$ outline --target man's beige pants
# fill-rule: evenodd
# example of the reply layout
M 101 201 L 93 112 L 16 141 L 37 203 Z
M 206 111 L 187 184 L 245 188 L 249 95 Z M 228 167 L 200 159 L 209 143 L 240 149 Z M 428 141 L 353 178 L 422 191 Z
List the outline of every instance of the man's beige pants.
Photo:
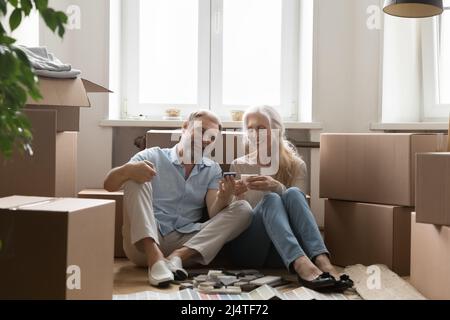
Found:
M 211 219 L 201 225 L 201 231 L 185 234 L 175 231 L 165 236 L 161 235 L 158 230 L 158 225 L 154 214 L 153 207 L 152 188 L 151 183 L 139 184 L 133 181 L 129 181 L 125 183 L 124 194 L 124 221 L 122 230 L 124 251 L 129 259 L 138 266 L 147 266 L 147 259 L 143 249 L 139 244 L 139 241 L 146 238 L 152 238 L 159 246 L 162 252 L 166 257 L 171 254 L 174 250 L 184 247 L 190 248 L 198 252 L 200 255 L 199 259 L 191 262 L 206 265 L 212 261 L 224 245 L 238 236 L 250 225 L 252 217 L 252 207 L 245 201 L 238 201 L 234 202 Z

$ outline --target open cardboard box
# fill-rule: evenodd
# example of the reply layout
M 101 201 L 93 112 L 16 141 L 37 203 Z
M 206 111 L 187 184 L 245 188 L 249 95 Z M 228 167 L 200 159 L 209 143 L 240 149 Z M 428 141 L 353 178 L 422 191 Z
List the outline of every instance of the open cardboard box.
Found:
M 57 110 L 57 132 L 70 131 L 79 131 L 80 107 L 89 107 L 91 106 L 87 93 L 109 93 L 111 91 L 103 87 L 88 80 L 80 78 L 70 79 L 58 79 L 39 77 L 39 88 L 43 99 L 38 101 L 29 98 L 24 109 L 35 110 Z
M 24 112 L 29 119 L 32 127 L 33 139 L 32 146 L 34 154 L 31 156 L 23 152 L 15 151 L 11 159 L 5 160 L 0 155 L 0 196 L 7 196 L 18 194 L 29 196 L 70 197 L 76 197 L 77 137 L 77 131 L 79 131 L 79 111 L 81 107 L 91 107 L 87 93 L 102 92 L 111 92 L 105 88 L 87 80 L 79 78 L 71 79 L 56 79 L 39 77 L 39 86 L 43 99 L 38 101 L 29 100 L 24 108 Z

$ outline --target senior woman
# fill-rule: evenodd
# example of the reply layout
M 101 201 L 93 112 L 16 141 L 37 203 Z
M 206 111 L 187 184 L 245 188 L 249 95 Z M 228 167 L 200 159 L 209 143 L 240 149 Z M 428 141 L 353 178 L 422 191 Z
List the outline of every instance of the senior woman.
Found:
M 243 119 L 246 136 L 246 155 L 233 161 L 231 170 L 237 172 L 239 180 L 235 184 L 235 200 L 247 200 L 253 208 L 253 221 L 249 228 L 228 246 L 233 262 L 243 267 L 256 268 L 271 268 L 283 265 L 291 272 L 296 274 L 301 285 L 319 291 L 342 291 L 353 286 L 352 280 L 346 275 L 339 275 L 329 260 L 329 254 L 304 194 L 307 172 L 306 164 L 298 155 L 294 146 L 285 139 L 285 129 L 280 115 L 273 107 L 262 106 L 249 109 L 245 114 Z

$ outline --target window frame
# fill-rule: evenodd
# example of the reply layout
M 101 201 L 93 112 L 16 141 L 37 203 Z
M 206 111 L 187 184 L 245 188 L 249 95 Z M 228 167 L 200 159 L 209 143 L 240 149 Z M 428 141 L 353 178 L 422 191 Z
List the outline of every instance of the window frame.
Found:
M 198 94 L 198 104 L 194 105 L 166 104 L 139 104 L 139 73 L 134 70 L 140 70 L 139 65 L 139 42 L 140 35 L 139 24 L 139 0 L 121 1 L 122 39 L 120 68 L 122 76 L 120 80 L 121 93 L 120 114 L 127 118 L 135 118 L 141 115 L 155 119 L 162 119 L 164 115 L 164 110 L 173 107 L 181 109 L 184 115 L 199 108 L 206 108 L 215 112 L 225 119 L 230 119 L 229 111 L 235 109 L 245 110 L 248 106 L 222 106 L 221 101 L 221 89 L 222 81 L 221 77 L 222 67 L 221 61 L 222 21 L 221 16 L 223 5 L 223 0 L 199 0 Z M 283 119 L 287 121 L 299 121 L 302 113 L 300 109 L 300 44 L 301 0 L 283 0 L 282 37 L 282 56 L 280 94 L 282 109 L 287 111 L 282 113 Z M 215 28 L 220 28 L 220 33 L 213 32 Z
M 123 29 L 124 33 L 122 37 L 124 41 L 121 65 L 122 71 L 121 87 L 123 90 L 123 96 L 122 103 L 123 113 L 127 116 L 135 117 L 140 115 L 154 117 L 162 118 L 165 109 L 172 108 L 178 108 L 187 113 L 198 109 L 198 105 L 202 105 L 209 106 L 209 89 L 205 90 L 204 88 L 209 88 L 209 66 L 210 62 L 209 45 L 210 40 L 209 27 L 210 23 L 209 14 L 204 14 L 210 12 L 210 0 L 199 0 L 199 30 L 198 66 L 197 104 L 177 104 L 139 103 L 139 72 L 135 72 L 140 69 L 140 49 L 139 45 L 140 33 L 139 23 L 140 11 L 140 0 L 127 0 L 121 2 L 122 9 Z
M 421 27 L 422 49 L 423 97 L 423 106 L 422 115 L 423 121 L 430 121 L 447 120 L 450 113 L 450 104 L 446 104 L 440 103 L 440 96 L 439 92 L 440 88 L 439 71 L 439 34 L 440 22 L 443 16 L 438 16 L 430 19 L 430 21 L 424 21 Z M 450 11 L 450 7 L 445 7 L 444 10 Z

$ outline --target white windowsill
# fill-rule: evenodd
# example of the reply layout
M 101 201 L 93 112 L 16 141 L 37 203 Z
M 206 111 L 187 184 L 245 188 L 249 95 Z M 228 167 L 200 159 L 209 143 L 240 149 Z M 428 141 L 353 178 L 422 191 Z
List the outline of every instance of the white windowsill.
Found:
M 447 131 L 449 127 L 449 124 L 445 122 L 413 122 L 409 123 L 371 123 L 370 128 L 371 131 Z
M 108 119 L 100 121 L 100 126 L 105 127 L 134 127 L 157 128 L 181 128 L 183 121 L 163 120 L 112 120 Z M 290 122 L 284 122 L 286 129 L 292 129 L 315 130 L 322 130 L 322 123 Z M 224 129 L 238 129 L 242 128 L 242 123 L 233 121 L 224 121 L 223 124 Z

